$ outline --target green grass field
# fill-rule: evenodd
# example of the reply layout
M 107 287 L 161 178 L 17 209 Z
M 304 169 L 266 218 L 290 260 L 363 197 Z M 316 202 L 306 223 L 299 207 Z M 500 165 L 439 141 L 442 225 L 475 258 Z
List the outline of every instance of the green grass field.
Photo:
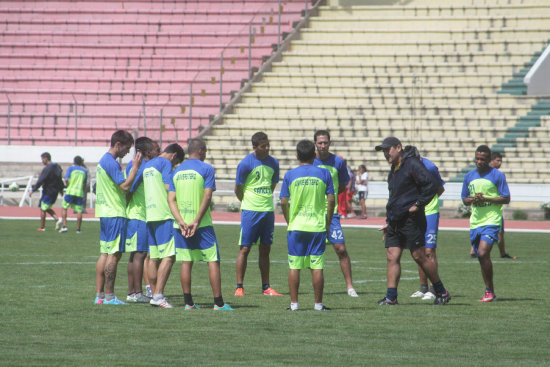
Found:
M 277 227 L 272 254 L 271 285 L 286 296 L 270 297 L 261 295 L 256 248 L 252 252 L 245 281 L 245 297 L 234 297 L 237 226 L 219 225 L 215 227 L 221 250 L 223 298 L 236 309 L 232 312 L 215 312 L 205 264 L 199 264 L 194 268 L 193 296 L 202 309 L 192 312 L 184 312 L 179 277 L 179 264 L 175 265 L 165 292 L 176 308 L 169 310 L 154 308 L 147 305 L 93 306 L 95 264 L 98 254 L 99 222 L 84 222 L 81 236 L 74 233 L 74 222 L 69 223 L 70 232 L 64 234 L 54 233 L 52 222 L 48 222 L 47 233 L 36 232 L 37 221 L 19 220 L 0 220 L 2 254 L 0 264 L 3 295 L 0 299 L 0 366 L 135 365 L 253 366 L 364 366 L 368 365 L 447 366 L 535 366 L 550 365 L 548 356 L 550 324 L 549 310 L 550 248 L 547 234 L 525 233 L 506 233 L 508 250 L 519 260 L 494 259 L 496 293 L 500 301 L 489 304 L 479 303 L 484 287 L 477 261 L 468 258 L 468 232 L 440 232 L 438 254 L 441 278 L 453 296 L 451 303 L 442 307 L 408 297 L 419 287 L 416 267 L 408 253 L 402 258 L 403 271 L 399 291 L 399 307 L 377 306 L 375 302 L 385 294 L 385 255 L 378 231 L 363 229 L 345 229 L 346 242 L 353 262 L 353 274 L 360 299 L 348 297 L 335 253 L 328 248 L 324 302 L 332 311 L 314 312 L 310 273 L 303 272 L 300 293 L 300 312 L 285 311 L 289 304 L 286 255 L 286 228 Z M 119 265 L 115 293 L 125 300 L 127 283 L 125 254 Z

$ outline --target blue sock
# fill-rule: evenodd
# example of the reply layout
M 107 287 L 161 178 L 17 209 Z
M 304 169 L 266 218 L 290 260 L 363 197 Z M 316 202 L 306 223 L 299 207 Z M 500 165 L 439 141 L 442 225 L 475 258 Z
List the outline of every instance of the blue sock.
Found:
M 237 283 L 236 288 L 243 288 L 243 284 L 241 283 Z
M 268 284 L 263 284 L 262 286 L 262 290 L 264 291 L 268 289 L 269 288 L 270 288 L 269 282 Z
M 437 295 L 442 295 L 447 292 L 441 281 L 437 281 L 439 282 L 433 284 L 434 289 Z
M 387 288 L 387 292 L 386 297 L 388 300 L 392 301 L 396 300 L 397 296 L 397 288 Z

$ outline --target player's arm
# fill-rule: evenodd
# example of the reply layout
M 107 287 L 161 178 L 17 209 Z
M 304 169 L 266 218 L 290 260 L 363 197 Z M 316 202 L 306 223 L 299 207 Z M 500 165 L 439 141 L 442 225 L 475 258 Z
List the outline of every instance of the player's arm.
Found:
M 240 185 L 236 184 L 234 190 L 235 194 L 239 201 L 241 201 L 243 200 L 244 192 L 244 185 Z
M 340 194 L 345 191 L 346 187 L 346 184 L 342 183 L 339 183 L 338 190 L 338 194 Z
M 194 220 L 188 226 L 188 232 L 186 237 L 192 237 L 195 233 L 203 217 L 211 203 L 212 196 L 213 192 L 213 188 L 204 188 L 204 196 L 196 216 Z
M 272 183 L 271 186 L 271 191 L 273 195 L 275 189 L 277 185 L 277 183 Z
M 432 176 L 430 173 L 421 162 L 417 160 L 413 160 L 414 164 L 412 168 L 412 173 L 414 181 L 417 183 L 419 190 L 419 194 L 415 203 L 409 208 L 409 212 L 412 213 L 416 212 L 420 207 L 424 207 L 426 205 L 432 200 L 438 189 L 435 184 Z
M 181 233 L 185 236 L 188 230 L 188 226 L 187 225 L 183 220 L 179 211 L 176 198 L 176 193 L 173 191 L 169 191 L 168 194 L 167 198 L 170 210 L 174 218 L 180 229 Z
M 440 186 L 437 192 L 437 194 L 439 197 L 443 194 L 445 190 L 444 186 Z
M 281 197 L 280 199 L 281 203 L 281 207 L 283 214 L 284 217 L 287 224 L 289 223 L 289 201 L 287 197 Z
M 484 194 L 480 194 L 478 197 L 478 202 L 489 202 L 495 204 L 509 204 L 510 202 L 510 198 L 509 196 L 505 197 L 501 196 L 495 197 L 486 197 L 482 195 Z
M 132 161 L 133 166 L 125 181 L 118 185 L 124 191 L 128 192 L 132 186 L 133 182 L 136 177 L 143 157 L 141 152 L 137 151 Z
M 331 224 L 335 206 L 335 198 L 334 194 L 327 194 L 327 206 L 326 225 L 326 229 L 329 233 L 330 225 Z

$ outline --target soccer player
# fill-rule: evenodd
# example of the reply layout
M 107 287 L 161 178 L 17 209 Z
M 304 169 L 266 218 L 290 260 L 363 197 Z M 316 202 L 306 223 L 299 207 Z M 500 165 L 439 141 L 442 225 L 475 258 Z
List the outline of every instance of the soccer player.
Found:
M 65 175 L 67 186 L 62 204 L 62 219 L 63 225 L 59 232 L 63 233 L 68 231 L 67 224 L 67 214 L 69 206 L 72 207 L 77 215 L 77 233 L 80 235 L 81 231 L 82 215 L 83 207 L 85 203 L 84 198 L 84 193 L 87 180 L 87 171 L 83 166 L 84 162 L 81 156 L 76 155 L 73 160 L 74 165 L 69 167 Z
M 99 161 L 96 172 L 96 204 L 95 215 L 100 218 L 100 255 L 96 265 L 96 293 L 95 304 L 111 304 L 116 305 L 125 304 L 114 295 L 114 287 L 118 262 L 124 250 L 126 235 L 126 194 L 130 188 L 136 176 L 142 160 L 142 152 L 137 152 L 132 161 L 133 167 L 128 176 L 125 177 L 120 165 L 115 159 L 122 158 L 127 154 L 134 143 L 133 135 L 123 130 L 118 130 L 111 137 L 110 149 Z
M 330 228 L 335 205 L 335 198 L 332 178 L 328 170 L 315 167 L 313 163 L 315 156 L 315 145 L 310 140 L 302 140 L 297 145 L 297 156 L 300 166 L 285 173 L 283 181 L 280 196 L 283 213 L 288 226 L 287 240 L 289 268 L 289 286 L 291 302 L 289 310 L 298 310 L 298 293 L 300 281 L 300 270 L 310 268 L 311 270 L 315 301 L 314 310 L 330 310 L 323 303 L 324 277 L 323 273 L 327 238 L 327 232 Z
M 406 155 L 408 152 L 421 161 L 432 176 L 434 181 L 438 187 L 436 195 L 433 198 L 424 208 L 426 218 L 427 226 L 425 234 L 425 247 L 426 257 L 435 264 L 436 270 L 438 266 L 436 254 L 438 229 L 440 215 L 439 212 L 439 198 L 445 190 L 444 185 L 445 183 L 440 176 L 439 171 L 436 165 L 425 157 L 421 157 L 416 147 L 412 146 L 406 146 L 404 150 Z M 426 275 L 421 266 L 418 265 L 419 276 L 420 280 L 420 290 L 412 294 L 411 297 L 416 298 L 420 297 L 424 300 L 433 300 L 436 298 L 435 291 L 432 284 L 428 289 L 428 280 Z
M 501 229 L 499 233 L 499 237 L 498 246 L 501 258 L 510 259 L 516 259 L 516 257 L 513 257 L 506 252 L 504 234 L 504 218 L 502 221 Z M 503 156 L 500 152 L 492 152 L 491 156 L 490 167 L 500 170 L 502 164 L 502 160 Z M 469 255 L 473 258 L 477 258 L 476 257 L 473 247 L 472 247 Z
M 148 275 L 153 290 L 150 305 L 164 308 L 173 308 L 164 296 L 163 292 L 175 259 L 175 244 L 172 230 L 174 219 L 168 206 L 167 195 L 173 168 L 184 160 L 184 152 L 180 145 L 175 143 L 167 146 L 159 156 L 145 163 L 143 174 L 145 196 L 147 229 L 149 234 L 148 239 L 150 258 L 148 270 Z
M 386 224 L 380 230 L 384 232 L 382 238 L 385 243 L 387 262 L 387 289 L 386 296 L 379 301 L 379 305 L 397 305 L 397 289 L 401 272 L 401 265 L 400 260 L 404 249 L 408 249 L 416 263 L 420 266 L 432 283 L 436 292 L 435 305 L 443 305 L 449 302 L 451 297 L 441 281 L 435 263 L 427 258 L 425 251 L 425 235 L 427 227 L 424 207 L 432 200 L 438 189 L 437 185 L 434 181 L 432 176 L 418 158 L 409 152 L 405 153 L 399 139 L 392 137 L 383 139 L 382 143 L 374 148 L 378 151 L 383 151 L 385 158 L 391 166 L 387 181 L 388 181 L 389 197 L 386 207 Z
M 241 228 L 239 242 L 240 248 L 236 263 L 236 270 L 237 284 L 235 292 L 235 296 L 244 296 L 243 284 L 247 265 L 247 261 L 251 246 L 259 242 L 259 266 L 261 277 L 263 295 L 280 296 L 270 285 L 269 273 L 270 269 L 270 252 L 273 241 L 274 223 L 273 191 L 279 180 L 279 164 L 277 160 L 269 155 L 270 146 L 268 136 L 262 132 L 256 132 L 251 139 L 254 152 L 246 156 L 237 166 L 235 193 L 237 197 L 241 202 Z
M 216 190 L 214 168 L 210 165 L 203 162 L 206 156 L 207 148 L 204 140 L 195 138 L 190 141 L 188 147 L 188 160 L 177 167 L 173 174 L 169 189 L 168 200 L 171 211 L 175 219 L 174 232 L 176 251 L 176 261 L 182 261 L 181 274 L 181 281 L 185 304 L 185 310 L 194 310 L 200 308 L 194 303 L 191 292 L 191 271 L 194 262 L 203 261 L 208 263 L 210 282 L 214 298 L 214 310 L 227 311 L 233 310 L 230 305 L 223 301 L 221 286 L 219 247 L 213 227 L 210 209 L 212 193 Z
M 47 152 L 41 153 L 41 159 L 44 167 L 36 183 L 32 187 L 30 194 L 31 195 L 43 186 L 42 194 L 39 202 L 39 206 L 41 210 L 40 215 L 40 227 L 36 231 L 45 231 L 45 227 L 46 213 L 50 214 L 56 223 L 56 230 L 60 230 L 62 223 L 62 219 L 58 217 L 52 207 L 56 200 L 58 195 L 63 189 L 60 184 L 62 177 L 62 168 L 56 163 L 51 162 L 51 155 Z
M 473 206 L 470 218 L 470 240 L 480 264 L 482 276 L 486 286 L 485 292 L 480 302 L 490 302 L 496 300 L 493 281 L 493 268 L 490 256 L 493 244 L 498 242 L 498 237 L 502 223 L 502 205 L 510 203 L 510 194 L 505 175 L 500 171 L 490 166 L 491 154 L 490 147 L 481 144 L 475 151 L 475 159 L 476 169 L 467 173 L 464 179 L 462 190 L 462 200 L 464 204 Z
M 131 195 L 127 208 L 127 215 L 128 223 L 125 248 L 126 252 L 130 254 L 128 261 L 127 274 L 128 272 L 128 295 L 126 299 L 127 302 L 150 303 L 150 298 L 143 294 L 142 287 L 142 281 L 144 266 L 144 261 L 149 251 L 148 242 L 148 233 L 146 223 L 146 215 L 145 196 L 143 180 L 143 171 L 145 167 L 145 163 L 151 159 L 156 157 L 159 153 L 151 139 L 147 137 L 138 137 L 135 142 L 135 150 L 141 152 L 144 160 L 130 189 Z M 127 175 L 129 174 L 133 166 L 131 161 L 126 168 Z
M 340 215 L 337 211 L 338 203 L 338 194 L 344 192 L 347 184 L 350 179 L 347 170 L 344 160 L 329 152 L 330 144 L 330 133 L 326 130 L 315 131 L 314 140 L 317 150 L 316 156 L 313 165 L 329 170 L 332 178 L 335 191 L 336 201 L 328 239 L 333 245 L 334 250 L 339 258 L 340 266 L 346 282 L 348 295 L 352 297 L 359 297 L 353 286 L 352 277 L 351 262 L 345 244 L 344 235 L 340 221 Z

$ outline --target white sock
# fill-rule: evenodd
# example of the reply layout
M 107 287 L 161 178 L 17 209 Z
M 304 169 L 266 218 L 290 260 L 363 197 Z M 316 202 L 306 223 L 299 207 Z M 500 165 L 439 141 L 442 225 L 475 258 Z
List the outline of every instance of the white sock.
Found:
M 297 310 L 298 310 L 299 306 L 298 307 L 298 303 L 292 303 L 291 301 L 290 308 L 292 311 Z
M 323 308 L 323 304 L 321 303 L 315 303 L 314 308 L 316 310 L 322 310 Z

